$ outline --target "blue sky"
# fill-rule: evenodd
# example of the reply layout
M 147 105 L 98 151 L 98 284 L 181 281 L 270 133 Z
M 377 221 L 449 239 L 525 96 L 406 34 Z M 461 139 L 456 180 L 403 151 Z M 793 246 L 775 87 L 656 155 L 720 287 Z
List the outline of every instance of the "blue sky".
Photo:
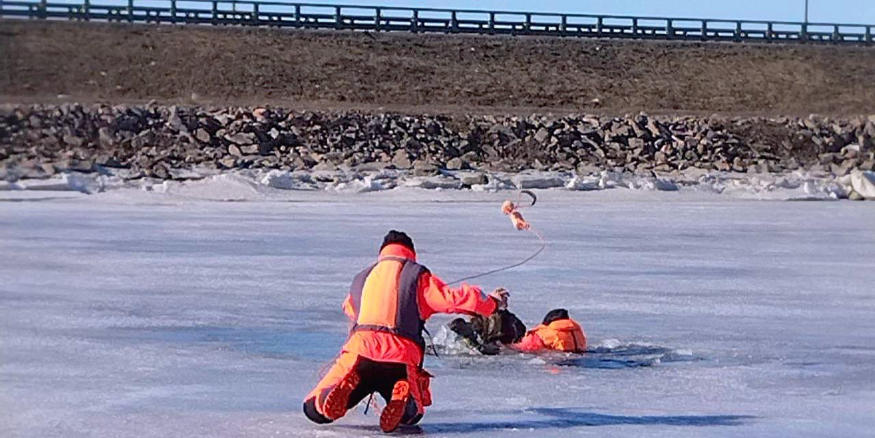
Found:
M 440 0 L 408 1 L 400 0 L 314 0 L 313 3 L 408 6 L 466 9 L 484 9 L 605 14 L 651 16 L 770 20 L 793 21 L 802 21 L 804 14 L 804 0 L 582 0 L 578 1 L 566 0 L 541 0 L 537 1 L 509 0 L 484 0 L 480 1 Z M 875 24 L 875 0 L 809 0 L 809 20 L 813 22 Z

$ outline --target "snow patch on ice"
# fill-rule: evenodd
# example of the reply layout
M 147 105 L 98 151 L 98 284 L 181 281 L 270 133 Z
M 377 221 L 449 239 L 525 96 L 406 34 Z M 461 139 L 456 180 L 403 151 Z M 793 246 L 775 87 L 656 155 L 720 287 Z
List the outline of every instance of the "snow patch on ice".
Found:
M 303 172 L 294 172 L 275 170 L 271 170 L 259 179 L 259 183 L 266 186 L 284 190 L 315 190 L 318 188 L 316 184 L 309 173 Z
M 530 173 L 527 172 L 513 176 L 512 180 L 515 186 L 520 189 L 547 189 L 567 186 L 567 176 L 561 174 L 548 172 Z
M 853 173 L 840 179 L 828 175 L 797 172 L 779 175 L 765 174 L 747 174 L 689 169 L 668 174 L 635 175 L 621 172 L 607 171 L 585 176 L 569 172 L 482 173 L 482 179 L 477 172 L 447 171 L 431 176 L 416 176 L 406 171 L 391 169 L 372 171 L 335 170 L 305 171 L 271 170 L 241 170 L 217 174 L 211 169 L 191 169 L 172 172 L 180 180 L 158 180 L 151 178 L 129 179 L 122 169 L 110 169 L 99 174 L 66 173 L 53 178 L 0 183 L 0 191 L 20 190 L 41 191 L 76 191 L 89 194 L 124 188 L 137 188 L 147 191 L 203 200 L 272 200 L 288 198 L 290 193 L 326 191 L 341 193 L 361 193 L 392 190 L 400 188 L 431 190 L 462 190 L 480 192 L 526 189 L 582 191 L 626 190 L 637 192 L 686 192 L 724 195 L 740 199 L 777 200 L 832 200 L 849 198 L 875 199 L 875 173 L 869 171 Z M 475 182 L 486 181 L 481 184 L 470 184 Z
M 425 189 L 448 189 L 453 190 L 462 188 L 462 181 L 451 176 L 441 175 L 438 176 L 426 177 L 415 177 L 404 180 L 404 186 L 409 187 L 413 187 Z
M 875 172 L 869 171 L 865 171 L 861 172 L 855 172 L 850 175 L 850 185 L 853 190 L 854 191 L 866 199 L 875 200 Z
M 238 174 L 222 174 L 200 180 L 179 182 L 165 181 L 153 190 L 159 192 L 190 198 L 210 200 L 229 201 L 250 200 L 264 198 L 264 187 L 252 179 Z

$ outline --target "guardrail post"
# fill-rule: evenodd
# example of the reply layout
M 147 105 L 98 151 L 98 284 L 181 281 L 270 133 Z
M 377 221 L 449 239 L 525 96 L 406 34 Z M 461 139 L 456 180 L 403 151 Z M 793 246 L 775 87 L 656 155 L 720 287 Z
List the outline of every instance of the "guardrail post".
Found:
M 341 7 L 336 5 L 335 10 L 334 18 L 335 22 L 335 29 L 341 29 L 342 27 L 342 22 Z
M 176 23 L 176 0 L 171 0 L 171 23 Z
M 455 33 L 456 32 L 458 31 L 458 24 L 457 13 L 454 9 L 451 13 L 451 32 Z
M 801 27 L 800 40 L 804 41 L 808 41 L 807 23 L 803 23 Z
M 735 38 L 736 41 L 741 41 L 742 39 L 742 25 L 740 21 L 736 21 Z
M 379 33 L 381 26 L 381 8 L 377 7 L 376 9 L 375 7 L 375 15 L 374 30 Z
M 703 40 L 707 40 L 708 38 L 708 24 L 707 20 L 702 20 L 701 25 L 701 39 Z
M 842 41 L 842 38 L 839 30 L 839 26 L 838 25 L 834 25 L 834 29 L 833 33 L 832 38 L 834 41 Z
M 127 3 L 127 7 L 126 9 L 128 22 L 133 22 L 133 1 L 135 0 L 128 0 Z
M 562 36 L 566 36 L 567 28 L 567 16 L 565 15 L 561 15 L 560 34 Z
M 260 25 L 259 8 L 259 4 L 254 2 L 253 5 L 252 23 L 256 26 Z
M 773 37 L 773 23 L 771 22 L 769 22 L 767 26 L 767 30 L 766 39 L 769 41 L 771 41 Z
M 211 23 L 215 26 L 218 22 L 218 2 L 215 0 L 212 1 L 211 14 Z
M 90 21 L 90 0 L 83 0 L 82 10 L 83 14 L 82 18 L 86 21 Z
M 526 13 L 525 16 L 525 28 L 526 32 L 529 32 L 531 29 L 531 24 L 532 22 L 531 17 L 532 19 L 531 13 Z
M 674 33 L 673 24 L 673 20 L 671 19 L 667 19 L 666 22 L 666 37 L 669 39 L 673 39 Z
M 638 34 L 639 29 L 638 28 L 638 18 L 633 18 L 632 21 L 632 33 L 637 36 Z
M 871 26 L 866 26 L 865 33 L 865 39 L 867 43 L 871 43 L 873 41 L 872 38 Z
M 495 13 L 490 11 L 489 16 L 489 24 L 488 22 L 489 29 L 489 33 L 492 34 L 494 33 L 495 25 Z
M 297 4 L 296 3 L 294 10 L 295 10 L 294 15 L 296 27 L 300 27 L 301 25 L 301 20 L 300 22 L 301 16 L 301 6 Z
M 603 17 L 599 16 L 597 19 L 597 33 L 600 37 L 602 35 L 603 25 Z
M 418 26 L 419 16 L 418 12 L 420 12 L 416 9 L 414 9 L 411 21 L 411 28 L 412 32 L 416 33 L 418 30 Z

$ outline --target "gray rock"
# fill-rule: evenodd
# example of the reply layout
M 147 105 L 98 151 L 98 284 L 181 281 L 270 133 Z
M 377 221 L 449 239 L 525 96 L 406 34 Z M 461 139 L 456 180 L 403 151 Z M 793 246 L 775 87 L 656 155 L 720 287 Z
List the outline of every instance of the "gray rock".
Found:
M 388 164 L 380 162 L 368 162 L 359 164 L 354 168 L 358 171 L 367 172 L 380 171 L 386 168 Z
M 534 138 L 538 143 L 543 143 L 549 138 L 551 134 L 548 130 L 544 128 L 540 128 L 535 135 Z
M 81 147 L 85 142 L 86 141 L 82 138 L 77 136 L 71 135 L 64 135 L 62 139 L 67 145 L 74 147 Z
M 445 168 L 449 170 L 457 170 L 462 169 L 466 167 L 466 163 L 460 158 L 456 157 L 451 159 L 446 162 Z
M 234 157 L 226 156 L 218 161 L 218 164 L 222 167 L 227 169 L 231 169 L 235 167 L 236 165 L 236 160 Z
M 435 165 L 422 160 L 418 160 L 413 163 L 413 176 L 426 176 L 435 175 L 439 173 L 439 168 Z
M 589 163 L 580 163 L 576 168 L 576 172 L 581 175 L 593 175 L 598 174 L 602 171 L 599 167 Z
M 634 150 L 637 149 L 643 149 L 645 145 L 645 141 L 643 139 L 639 138 L 629 138 L 628 141 L 628 147 Z
M 849 174 L 852 170 L 856 168 L 857 162 L 858 161 L 851 159 L 846 160 L 840 164 L 831 163 L 830 168 L 831 173 L 836 176 L 843 176 Z
M 56 168 L 53 164 L 49 163 L 44 163 L 40 164 L 40 166 L 43 171 L 46 175 L 51 176 L 55 175 L 57 173 L 57 169 Z
M 236 157 L 239 157 L 243 155 L 241 150 L 237 145 L 233 144 L 230 144 L 227 149 L 229 154 Z
M 457 176 L 464 186 L 482 185 L 488 183 L 488 178 L 486 174 L 482 172 L 466 172 L 457 175 Z
M 232 135 L 225 135 L 225 139 L 230 142 L 239 145 L 243 145 L 252 144 L 257 142 L 257 136 L 253 133 L 249 133 L 239 132 Z
M 659 164 L 663 164 L 667 162 L 667 156 L 664 152 L 660 151 L 657 151 L 654 156 L 655 161 Z
M 329 161 L 322 161 L 312 167 L 312 170 L 317 171 L 333 171 L 337 170 L 337 166 Z
M 65 163 L 64 169 L 67 170 L 86 173 L 91 172 L 94 168 L 94 163 L 89 160 L 72 160 Z
M 174 130 L 178 132 L 189 132 L 178 113 L 178 109 L 175 105 L 170 108 L 170 113 L 167 120 L 167 126 Z
M 152 167 L 148 173 L 150 177 L 151 176 L 161 179 L 170 179 L 170 174 L 169 170 L 164 163 L 160 163 Z
M 406 150 L 402 149 L 398 149 L 394 154 L 391 162 L 396 168 L 401 169 L 407 169 L 411 167 L 412 163 Z
M 209 132 L 202 128 L 200 128 L 196 130 L 195 134 L 195 138 L 202 143 L 210 143 L 211 141 L 211 137 L 209 133 Z
M 101 127 L 98 131 L 98 141 L 101 147 L 108 148 L 114 145 L 115 139 L 110 128 L 106 127 Z
M 249 144 L 251 145 L 248 145 L 240 146 L 238 150 L 244 154 L 249 155 L 259 154 L 259 146 L 254 144 Z M 234 146 L 233 145 L 229 147 L 229 151 L 230 153 L 230 148 Z

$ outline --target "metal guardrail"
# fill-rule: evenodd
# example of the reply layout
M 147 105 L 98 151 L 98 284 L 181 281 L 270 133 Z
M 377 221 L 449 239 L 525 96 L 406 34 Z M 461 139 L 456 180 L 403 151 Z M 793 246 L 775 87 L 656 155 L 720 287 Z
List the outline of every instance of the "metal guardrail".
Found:
M 872 45 L 875 41 L 875 25 L 687 18 L 646 17 L 502 11 L 462 10 L 276 2 L 272 1 L 162 0 L 0 0 L 0 18 L 17 18 L 148 23 L 172 23 L 282 27 L 308 29 L 329 29 L 386 32 L 394 31 L 481 34 L 675 40 L 846 43 Z

